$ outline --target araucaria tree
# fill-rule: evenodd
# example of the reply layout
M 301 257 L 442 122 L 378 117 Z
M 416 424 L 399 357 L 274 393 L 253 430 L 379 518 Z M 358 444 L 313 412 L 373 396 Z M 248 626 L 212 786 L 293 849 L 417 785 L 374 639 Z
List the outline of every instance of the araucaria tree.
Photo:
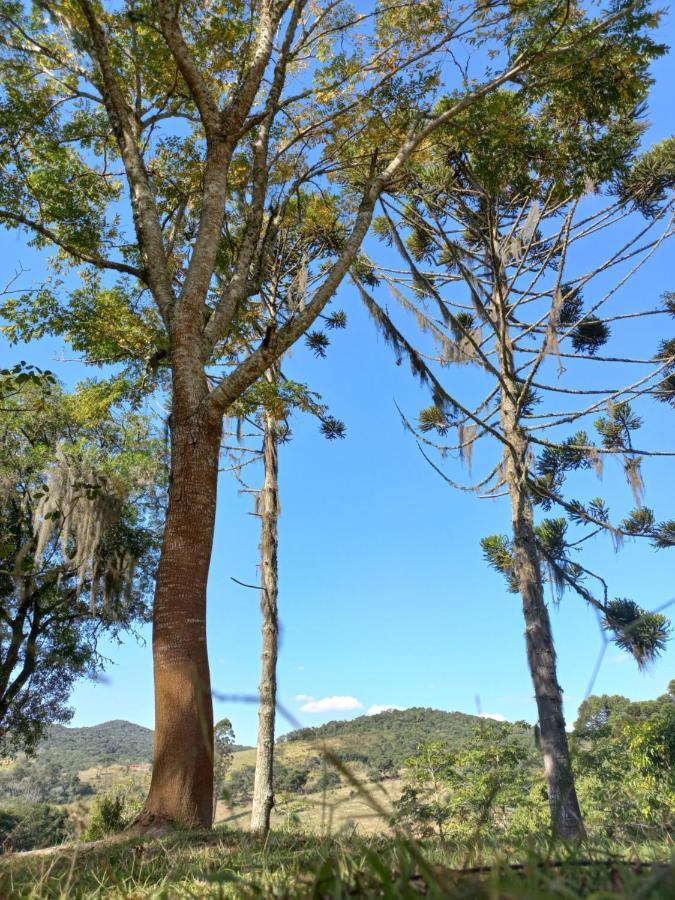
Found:
M 55 384 L 36 379 L 20 380 L 0 377 L 0 744 L 3 753 L 33 749 L 51 724 L 67 722 L 72 714 L 67 700 L 76 679 L 94 676 L 103 669 L 104 659 L 98 649 L 99 638 L 119 636 L 147 619 L 159 539 L 160 488 L 163 478 L 161 443 L 151 436 L 147 420 L 117 408 L 114 417 L 101 407 L 100 391 L 90 384 L 71 396 L 63 393 Z
M 239 3 L 129 0 L 123 4 L 86 0 L 25 3 L 1 0 L 0 221 L 27 231 L 38 245 L 57 249 L 61 269 L 80 266 L 83 285 L 68 299 L 65 286 L 31 297 L 23 316 L 25 330 L 61 330 L 94 361 L 114 360 L 169 373 L 171 453 L 169 500 L 154 602 L 155 743 L 152 783 L 138 827 L 210 825 L 212 816 L 213 724 L 206 636 L 206 587 L 213 536 L 222 415 L 313 324 L 355 262 L 379 196 L 392 188 L 415 152 L 436 130 L 500 84 L 524 79 L 572 50 L 595 53 L 617 23 L 635 19 L 635 2 L 611 2 L 605 18 L 588 19 L 584 4 L 566 2 L 457 4 L 435 0 L 418 3 L 371 4 L 357 13 L 346 3 L 310 3 L 305 0 L 251 0 Z M 258 290 L 277 237 L 278 220 L 303 186 L 310 196 L 297 213 L 314 221 L 315 239 L 331 250 L 319 266 L 308 251 L 302 281 L 312 287 L 281 325 L 265 323 L 260 339 L 251 340 L 250 321 L 266 322 Z M 482 48 L 462 69 L 453 101 L 435 116 L 425 103 L 447 61 Z
M 647 87 L 644 69 L 630 91 L 604 91 L 602 100 L 593 95 L 602 85 L 595 76 L 552 92 L 546 102 L 526 107 L 512 91 L 499 90 L 466 114 L 482 124 L 479 141 L 443 131 L 430 155 L 395 201 L 386 201 L 377 230 L 397 247 L 411 273 L 405 277 L 383 271 L 392 292 L 435 343 L 424 355 L 410 346 L 387 315 L 362 286 L 363 297 L 385 333 L 432 387 L 435 402 L 407 427 L 416 433 L 423 453 L 450 484 L 484 497 L 509 497 L 512 529 L 508 537 L 492 536 L 482 541 L 486 560 L 506 577 L 510 591 L 521 594 L 527 654 L 538 711 L 538 725 L 554 834 L 567 839 L 584 831 L 571 767 L 545 590 L 547 580 L 557 601 L 568 587 L 599 611 L 603 627 L 643 665 L 663 648 L 670 627 L 664 615 L 647 612 L 630 599 L 610 599 L 606 582 L 583 566 L 577 552 L 590 535 L 606 530 L 617 544 L 625 536 L 646 536 L 658 547 L 673 545 L 673 523 L 657 524 L 653 513 L 642 505 L 641 461 L 645 455 L 673 455 L 673 448 L 641 448 L 634 436 L 642 421 L 636 410 L 648 400 L 673 401 L 672 371 L 675 359 L 672 341 L 663 343 L 653 359 L 602 355 L 612 327 L 623 328 L 645 317 L 664 317 L 673 306 L 632 297 L 628 308 L 611 309 L 624 295 L 619 290 L 673 232 L 672 140 L 635 161 L 640 125 L 633 112 Z M 611 522 L 607 505 L 599 497 L 583 504 L 565 489 L 569 473 L 601 468 L 607 458 L 620 460 L 636 505 L 621 522 Z M 497 454 L 487 475 L 471 486 L 450 480 L 428 454 L 457 452 L 467 462 L 479 442 L 490 444 Z M 432 362 L 461 365 L 461 379 L 444 375 Z M 536 507 L 560 516 L 536 521 Z M 626 52 L 632 52 L 636 36 L 624 35 Z M 586 429 L 590 420 L 600 434 L 598 444 Z M 451 446 L 438 437 L 450 432 L 458 434 Z M 593 531 L 574 535 L 570 525 Z M 632 378 L 625 371 L 631 367 L 640 369 Z M 652 53 L 645 42 L 644 64 Z M 585 114 L 590 127 L 579 126 Z

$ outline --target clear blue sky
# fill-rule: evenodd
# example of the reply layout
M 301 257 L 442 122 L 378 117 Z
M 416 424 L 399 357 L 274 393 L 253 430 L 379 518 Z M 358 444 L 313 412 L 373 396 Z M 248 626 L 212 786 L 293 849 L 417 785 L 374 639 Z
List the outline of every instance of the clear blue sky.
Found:
M 312 420 L 296 418 L 293 441 L 281 449 L 280 610 L 283 628 L 279 669 L 280 699 L 304 725 L 319 724 L 332 718 L 357 716 L 374 705 L 425 706 L 535 721 L 536 715 L 525 655 L 519 598 L 507 593 L 501 577 L 486 568 L 480 550 L 480 537 L 509 529 L 509 512 L 504 500 L 486 501 L 452 491 L 423 461 L 411 437 L 403 431 L 394 401 L 413 416 L 428 400 L 376 334 L 352 287 L 346 286 L 335 303 L 349 313 L 348 331 L 335 333 L 328 359 L 316 361 L 301 348 L 286 363 L 287 371 L 310 383 L 348 427 L 345 441 L 325 442 Z M 221 477 L 216 539 L 210 584 L 208 627 L 214 691 L 229 695 L 255 695 L 259 661 L 258 593 L 238 586 L 230 578 L 257 583 L 257 520 L 250 515 L 250 498 L 240 496 L 231 477 Z M 73 693 L 74 725 L 88 725 L 119 717 L 152 727 L 153 713 L 149 630 L 146 645 L 129 641 L 106 649 L 113 661 L 104 683 L 79 685 Z M 675 551 L 656 553 L 645 544 L 628 542 L 617 556 L 602 538 L 588 547 L 583 562 L 608 576 L 612 593 L 654 608 L 675 597 Z M 552 618 L 569 723 L 584 696 L 602 643 L 596 619 L 578 598 L 567 594 Z M 636 700 L 658 695 L 675 675 L 675 641 L 650 671 L 641 673 L 628 656 L 610 644 L 594 685 L 594 693 L 622 693 Z M 58 360 L 74 354 L 54 340 L 13 349 L 0 342 L 1 364 L 24 359 L 52 369 L 68 385 L 84 375 L 81 364 Z M 672 88 L 675 66 L 671 55 L 653 67 L 657 82 L 650 102 L 648 141 L 672 134 Z M 646 501 L 662 520 L 675 516 L 675 460 L 645 463 Z M 672 244 L 631 282 L 624 296 L 654 302 L 664 290 L 673 289 Z M 4 281 L 20 263 L 26 270 L 20 284 L 40 279 L 44 262 L 15 234 L 0 232 Z M 618 472 L 608 463 L 602 485 L 594 486 L 592 474 L 581 484 L 587 498 L 602 492 L 618 512 L 631 507 L 630 493 Z M 675 412 L 654 403 L 644 435 L 647 446 L 675 449 Z M 230 716 L 239 742 L 254 743 L 256 710 L 253 703 L 216 701 L 216 714 Z M 300 712 L 308 700 L 350 696 L 361 707 L 337 712 Z M 654 319 L 640 337 L 653 349 L 667 321 Z M 660 33 L 664 43 L 675 44 L 675 17 L 671 12 Z M 617 334 L 617 341 L 631 343 L 634 334 Z M 670 319 L 664 337 L 675 331 Z

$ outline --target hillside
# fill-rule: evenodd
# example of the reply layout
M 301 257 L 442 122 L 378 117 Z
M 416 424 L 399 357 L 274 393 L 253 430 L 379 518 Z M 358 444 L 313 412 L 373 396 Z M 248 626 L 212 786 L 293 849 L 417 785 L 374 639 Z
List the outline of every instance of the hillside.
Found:
M 369 790 L 376 786 L 387 805 L 400 794 L 399 772 L 405 760 L 414 754 L 419 744 L 442 740 L 452 751 L 468 742 L 477 729 L 489 725 L 486 720 L 477 716 L 424 708 L 413 708 L 400 711 L 395 710 L 345 721 L 333 721 L 319 727 L 298 729 L 280 738 L 275 758 L 275 791 L 277 799 L 276 816 L 282 818 L 300 803 L 304 812 L 310 814 L 313 806 L 319 805 L 319 818 L 325 814 L 325 798 L 340 808 L 339 819 L 354 819 L 357 813 L 368 815 L 367 805 L 353 795 L 353 782 L 329 763 L 332 756 Z M 236 816 L 243 815 L 251 799 L 254 774 L 255 752 L 249 750 L 236 753 L 226 787 L 228 803 L 223 804 L 220 815 L 226 820 L 228 804 Z M 509 724 L 515 737 L 534 750 L 532 730 L 525 721 Z M 327 765 L 324 756 L 324 749 L 330 751 Z
M 322 790 L 344 791 L 349 788 L 348 779 L 324 763 L 324 747 L 364 783 L 386 783 L 396 792 L 395 780 L 403 763 L 422 742 L 443 741 L 453 749 L 464 743 L 485 720 L 475 716 L 426 708 L 414 708 L 359 717 L 349 721 L 334 721 L 315 728 L 304 728 L 285 735 L 278 741 L 274 780 L 278 795 L 298 799 Z M 115 720 L 88 727 L 53 727 L 33 758 L 20 757 L 0 770 L 0 804 L 19 802 L 69 803 L 95 793 L 111 791 L 120 781 L 147 779 L 152 756 L 153 730 L 122 720 Z M 227 791 L 235 807 L 245 807 L 251 798 L 256 750 L 236 745 Z M 531 743 L 531 729 L 524 723 L 515 723 L 510 727 L 525 742 Z M 129 767 L 143 767 L 143 771 L 129 773 Z
M 152 757 L 153 730 L 124 720 L 113 720 L 89 727 L 78 727 L 54 726 L 50 731 L 48 737 L 38 750 L 38 756 L 47 756 L 67 767 L 77 771 L 93 767 L 114 764 L 137 764 L 150 762 Z
M 39 746 L 34 757 L 21 756 L 0 768 L 0 804 L 34 802 L 69 803 L 102 790 L 109 790 L 130 766 L 142 766 L 147 776 L 152 758 L 153 730 L 124 720 L 115 720 L 88 727 L 52 726 L 47 737 Z M 246 750 L 241 745 L 235 745 L 235 751 Z
M 279 742 L 281 746 L 300 742 L 319 746 L 326 741 L 346 761 L 352 759 L 365 762 L 372 768 L 392 769 L 397 770 L 406 758 L 413 754 L 418 745 L 432 741 L 442 740 L 452 748 L 458 746 L 469 738 L 477 727 L 487 721 L 478 716 L 457 712 L 448 712 L 430 708 L 414 707 L 403 710 L 392 710 L 373 715 L 364 715 L 348 721 L 332 721 L 321 726 L 293 731 L 283 736 Z M 530 726 L 525 722 L 511 724 L 515 734 L 531 735 Z

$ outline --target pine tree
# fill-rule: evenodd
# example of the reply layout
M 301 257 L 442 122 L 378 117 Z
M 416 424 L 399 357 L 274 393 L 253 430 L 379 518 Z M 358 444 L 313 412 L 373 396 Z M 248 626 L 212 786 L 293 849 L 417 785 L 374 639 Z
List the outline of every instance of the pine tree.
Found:
M 574 591 L 599 612 L 604 627 L 642 666 L 662 650 L 670 628 L 664 615 L 649 612 L 626 598 L 609 599 L 607 583 L 577 560 L 578 549 L 590 535 L 573 536 L 569 525 L 609 533 L 616 544 L 625 536 L 650 538 L 656 547 L 671 545 L 672 523 L 657 524 L 653 512 L 642 506 L 642 458 L 673 452 L 638 448 L 633 439 L 642 422 L 634 407 L 641 398 L 673 399 L 665 373 L 674 367 L 672 342 L 664 342 L 654 359 L 625 359 L 602 355 L 613 325 L 622 326 L 644 316 L 665 316 L 670 300 L 660 309 L 634 301 L 628 313 L 605 312 L 620 288 L 672 233 L 673 200 L 661 168 L 657 177 L 642 175 L 645 157 L 634 159 L 641 126 L 632 113 L 647 88 L 645 71 L 632 96 L 605 94 L 604 109 L 593 98 L 598 79 L 576 80 L 571 97 L 553 93 L 548 104 L 527 106 L 509 90 L 498 91 L 469 113 L 483 123 L 481 140 L 464 145 L 456 134 L 444 133 L 396 201 L 385 201 L 378 231 L 397 248 L 411 272 L 408 278 L 385 277 L 391 292 L 431 338 L 435 349 L 425 354 L 415 350 L 360 282 L 359 288 L 371 313 L 399 353 L 408 355 L 416 373 L 431 386 L 435 404 L 422 412 L 416 425 L 403 418 L 430 463 L 454 487 L 485 497 L 509 496 L 511 508 L 511 535 L 487 537 L 482 543 L 486 561 L 505 576 L 509 590 L 521 594 L 528 662 L 535 690 L 553 830 L 561 838 L 579 837 L 584 831 L 571 766 L 544 584 L 550 582 L 556 602 L 566 588 Z M 623 521 L 613 524 L 602 498 L 583 503 L 565 494 L 568 473 L 602 467 L 605 458 L 619 458 L 636 505 Z M 470 486 L 451 481 L 429 457 L 428 450 L 457 453 L 468 465 L 478 441 L 497 442 L 500 457 L 486 476 Z M 579 244 L 591 243 L 597 255 L 592 270 L 578 273 Z M 444 367 L 455 364 L 466 374 L 448 388 L 430 359 Z M 583 429 L 563 437 L 564 431 L 595 415 L 599 444 Z M 606 386 L 588 389 L 585 370 L 599 367 Z M 628 219 L 636 227 L 632 237 L 620 241 L 613 232 Z M 623 367 L 631 365 L 647 370 L 624 384 Z M 536 522 L 535 509 L 560 511 L 563 515 Z M 605 290 L 595 281 L 616 271 L 616 282 Z M 579 107 L 588 115 L 593 131 L 579 128 Z M 646 221 L 629 217 L 637 204 L 647 213 Z M 438 440 L 453 430 L 458 438 L 452 446 Z M 605 204 L 597 202 L 601 188 L 614 191 Z M 575 387 L 569 377 L 580 373 L 585 387 Z M 474 403 L 476 388 L 485 388 L 484 400 Z M 481 372 L 478 378 L 469 377 L 468 366 Z

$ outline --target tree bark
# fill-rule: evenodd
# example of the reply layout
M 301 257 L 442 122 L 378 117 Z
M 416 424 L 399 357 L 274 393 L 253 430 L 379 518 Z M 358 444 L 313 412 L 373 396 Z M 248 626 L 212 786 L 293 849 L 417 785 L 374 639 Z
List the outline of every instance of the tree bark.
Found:
M 172 826 L 209 828 L 212 824 L 213 772 L 213 716 L 206 634 L 206 589 L 213 541 L 222 421 L 217 417 L 173 415 L 171 423 L 171 465 L 168 506 L 156 586 L 153 615 L 153 653 L 155 696 L 155 724 L 152 779 L 149 794 L 134 827 L 144 830 Z
M 502 399 L 502 418 L 505 436 L 511 445 L 505 450 L 507 482 L 511 501 L 513 546 L 516 575 L 522 600 L 527 658 L 533 683 L 538 713 L 540 737 L 553 833 L 556 837 L 569 840 L 584 836 L 584 827 L 574 782 L 562 704 L 562 692 L 557 680 L 556 659 L 549 615 L 544 596 L 544 589 L 534 527 L 533 509 L 526 488 L 527 445 L 521 431 L 515 423 L 515 411 L 510 400 Z
M 256 761 L 250 831 L 258 836 L 265 837 L 269 831 L 271 811 L 274 805 L 273 778 L 276 700 L 277 681 L 276 674 L 278 647 L 278 537 L 277 522 L 279 510 L 278 497 L 278 452 L 274 418 L 265 412 L 263 448 L 264 468 L 264 481 L 260 496 L 261 532 L 261 596 L 262 630 L 261 675 L 260 681 Z

